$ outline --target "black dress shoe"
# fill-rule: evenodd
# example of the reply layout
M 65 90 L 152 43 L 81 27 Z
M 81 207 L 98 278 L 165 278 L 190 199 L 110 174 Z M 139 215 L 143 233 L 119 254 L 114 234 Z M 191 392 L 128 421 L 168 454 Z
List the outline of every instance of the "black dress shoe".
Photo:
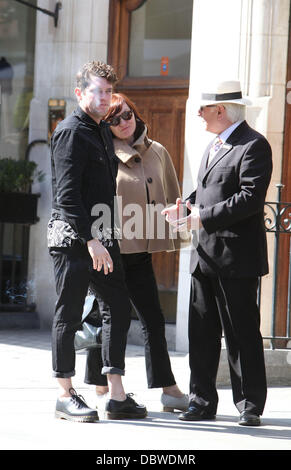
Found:
M 215 414 L 209 412 L 207 409 L 199 408 L 194 404 L 190 404 L 188 410 L 182 413 L 178 416 L 179 419 L 185 421 L 194 421 L 211 420 L 215 420 L 216 417 Z
M 260 426 L 261 423 L 259 415 L 253 414 L 247 411 L 243 411 L 240 415 L 240 417 L 238 423 L 239 425 L 246 426 Z
M 143 405 L 139 405 L 131 398 L 132 394 L 127 394 L 127 398 L 123 401 L 119 401 L 111 399 L 108 400 L 105 406 L 105 417 L 109 419 L 139 419 L 147 417 L 147 408 Z
M 81 422 L 95 422 L 99 420 L 97 411 L 88 407 L 84 399 L 81 395 L 77 395 L 76 391 L 71 388 L 70 391 L 71 397 L 67 399 L 63 400 L 58 399 L 56 404 L 55 417 L 72 421 Z

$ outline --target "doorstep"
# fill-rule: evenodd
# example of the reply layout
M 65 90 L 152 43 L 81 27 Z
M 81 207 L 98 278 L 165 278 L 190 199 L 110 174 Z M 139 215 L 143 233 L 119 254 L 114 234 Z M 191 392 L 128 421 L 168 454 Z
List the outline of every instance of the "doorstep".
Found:
M 266 348 L 264 350 L 267 380 L 268 386 L 291 386 L 291 341 L 288 345 L 288 349 L 276 349 L 274 350 Z M 222 346 L 219 366 L 217 378 L 217 387 L 227 387 L 231 386 L 228 362 L 227 353 L 224 342 L 222 342 Z M 132 320 L 128 336 L 128 344 L 143 346 L 144 344 L 143 334 L 139 320 Z M 166 324 L 166 337 L 169 351 L 176 351 L 176 324 Z M 188 352 L 189 351 L 185 351 L 185 357 L 188 357 Z M 188 368 L 188 358 L 185 363 Z

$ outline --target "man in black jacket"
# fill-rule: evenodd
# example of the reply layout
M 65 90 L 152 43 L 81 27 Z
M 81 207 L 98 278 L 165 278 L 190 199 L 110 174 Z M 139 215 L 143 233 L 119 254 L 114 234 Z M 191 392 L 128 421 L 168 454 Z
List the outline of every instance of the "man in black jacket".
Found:
M 116 187 L 117 164 L 109 127 L 102 120 L 110 104 L 113 86 L 117 80 L 113 68 L 101 62 L 94 61 L 85 64 L 78 74 L 75 92 L 79 105 L 75 111 L 58 125 L 51 140 L 52 188 L 52 216 L 48 226 L 48 245 L 54 264 L 57 295 L 57 300 L 52 332 L 52 350 L 54 375 L 58 381 L 60 391 L 56 406 L 56 416 L 65 419 L 86 422 L 98 421 L 97 410 L 90 409 L 73 388 L 71 378 L 75 373 L 75 355 L 74 340 L 76 330 L 80 327 L 84 301 L 89 287 L 99 300 L 99 308 L 103 318 L 102 343 L 103 374 L 107 375 L 111 398 L 107 404 L 107 416 L 113 418 L 145 418 L 146 408 L 138 405 L 131 397 L 125 394 L 121 379 L 124 374 L 124 365 L 127 334 L 130 323 L 130 303 L 124 281 L 117 237 L 115 237 L 114 214 L 114 199 Z M 99 212 L 102 207 L 99 220 L 91 215 Z
M 218 397 L 215 385 L 220 356 L 222 329 L 226 340 L 234 402 L 240 413 L 239 425 L 259 425 L 266 398 L 266 383 L 264 357 L 257 300 L 258 277 L 268 274 L 268 266 L 266 236 L 264 226 L 264 202 L 272 171 L 271 147 L 263 136 L 248 126 L 244 118 L 244 112 L 247 101 L 242 96 L 239 81 L 220 82 L 215 89 L 203 94 L 199 113 L 205 124 L 205 128 L 218 136 L 207 147 L 201 162 L 196 189 L 188 198 L 187 205 L 190 215 L 173 223 L 180 231 L 185 225 L 195 227 L 200 238 L 196 249 L 192 251 L 191 263 L 192 281 L 189 315 L 189 359 L 191 372 L 189 409 L 178 417 L 182 420 L 192 420 L 215 419 Z M 177 206 L 165 211 L 170 222 L 182 201 L 178 199 Z

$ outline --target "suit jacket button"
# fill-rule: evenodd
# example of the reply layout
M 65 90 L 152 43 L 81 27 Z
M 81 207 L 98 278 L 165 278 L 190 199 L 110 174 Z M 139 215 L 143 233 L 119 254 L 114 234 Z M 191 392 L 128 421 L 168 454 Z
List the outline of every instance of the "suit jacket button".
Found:
M 152 183 L 152 178 L 150 177 L 148 178 L 147 179 L 148 183 Z

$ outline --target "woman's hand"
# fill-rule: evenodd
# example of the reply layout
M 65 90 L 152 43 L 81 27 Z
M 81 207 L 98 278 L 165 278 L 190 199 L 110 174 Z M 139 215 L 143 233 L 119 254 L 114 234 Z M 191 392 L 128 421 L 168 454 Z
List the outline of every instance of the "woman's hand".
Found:
M 87 242 L 88 251 L 93 261 L 93 269 L 98 271 L 102 271 L 101 270 L 103 266 L 105 276 L 109 272 L 113 272 L 113 262 L 110 255 L 108 251 L 101 243 L 98 239 L 92 239 Z

